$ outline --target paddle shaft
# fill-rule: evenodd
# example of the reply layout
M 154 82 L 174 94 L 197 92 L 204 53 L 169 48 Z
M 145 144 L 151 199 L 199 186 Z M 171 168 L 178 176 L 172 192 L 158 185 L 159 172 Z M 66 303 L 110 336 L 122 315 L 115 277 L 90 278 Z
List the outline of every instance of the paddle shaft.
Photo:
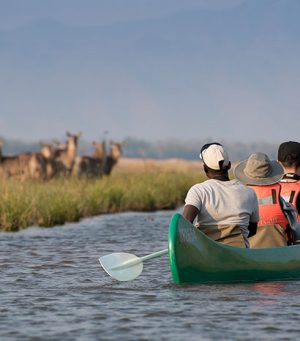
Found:
M 153 253 L 139 258 L 139 257 L 132 259 L 129 260 L 125 262 L 120 265 L 114 266 L 116 267 L 111 268 L 111 270 L 120 270 L 128 267 L 133 266 L 142 262 L 148 260 L 162 256 L 168 253 L 168 249 L 163 249 L 165 250 L 158 251 Z
M 151 259 L 162 256 L 168 253 L 168 249 L 163 249 L 165 250 L 158 251 L 148 255 L 144 256 L 140 258 L 142 260 L 140 261 L 145 261 Z

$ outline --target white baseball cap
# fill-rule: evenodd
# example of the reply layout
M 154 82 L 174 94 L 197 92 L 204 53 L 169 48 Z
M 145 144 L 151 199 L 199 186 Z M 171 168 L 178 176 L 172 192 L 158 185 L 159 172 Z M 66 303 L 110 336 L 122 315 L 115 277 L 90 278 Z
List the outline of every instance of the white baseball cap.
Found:
M 227 153 L 221 144 L 215 142 L 215 143 L 206 144 L 202 147 L 199 155 L 200 159 L 202 159 L 205 165 L 214 170 L 221 170 L 225 168 L 229 165 L 229 158 Z

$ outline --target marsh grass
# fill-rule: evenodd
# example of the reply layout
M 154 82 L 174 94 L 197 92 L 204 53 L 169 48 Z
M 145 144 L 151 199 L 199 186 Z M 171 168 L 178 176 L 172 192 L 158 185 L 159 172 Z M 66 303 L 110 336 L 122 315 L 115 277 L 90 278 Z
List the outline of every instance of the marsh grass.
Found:
M 150 211 L 166 209 L 174 209 L 183 203 L 187 191 L 191 185 L 204 179 L 199 171 L 183 172 L 161 171 L 151 170 L 146 172 L 134 171 L 128 171 L 122 169 L 113 172 L 111 176 L 96 180 L 71 178 L 63 179 L 56 179 L 46 182 L 27 182 L 21 183 L 14 180 L 0 180 L 1 189 L 0 212 L 0 230 L 9 231 L 16 231 L 31 226 L 41 226 L 48 227 L 67 222 L 76 222 L 81 218 L 100 214 L 130 211 Z

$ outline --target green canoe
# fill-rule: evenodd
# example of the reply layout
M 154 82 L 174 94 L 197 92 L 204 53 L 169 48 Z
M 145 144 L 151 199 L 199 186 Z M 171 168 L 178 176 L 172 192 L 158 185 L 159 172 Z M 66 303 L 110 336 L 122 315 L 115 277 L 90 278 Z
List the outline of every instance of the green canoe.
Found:
M 250 281 L 283 280 L 300 279 L 300 245 L 281 247 L 258 249 L 250 249 L 238 248 L 218 243 L 209 238 L 180 215 L 177 212 L 172 218 L 169 228 L 169 239 L 168 244 L 170 265 L 173 281 L 177 283 L 237 282 Z

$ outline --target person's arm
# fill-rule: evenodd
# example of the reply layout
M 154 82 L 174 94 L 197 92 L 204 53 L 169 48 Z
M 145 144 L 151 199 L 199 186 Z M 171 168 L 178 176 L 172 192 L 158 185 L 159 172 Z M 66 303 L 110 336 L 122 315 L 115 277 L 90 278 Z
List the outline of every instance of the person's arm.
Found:
M 248 237 L 254 236 L 255 235 L 257 231 L 257 227 L 259 219 L 259 209 L 258 200 L 255 192 L 252 188 L 253 194 L 253 202 L 254 206 L 253 207 L 253 211 L 250 217 L 250 219 L 248 227 L 249 233 Z
M 195 219 L 199 212 L 199 211 L 195 206 L 191 205 L 185 205 L 184 208 L 183 213 L 183 217 L 192 223 L 193 223 Z
M 249 232 L 248 237 L 250 237 L 256 234 L 257 230 L 257 223 L 250 222 L 248 228 Z
M 296 207 L 299 215 L 300 213 L 300 195 L 299 193 L 296 201 Z

